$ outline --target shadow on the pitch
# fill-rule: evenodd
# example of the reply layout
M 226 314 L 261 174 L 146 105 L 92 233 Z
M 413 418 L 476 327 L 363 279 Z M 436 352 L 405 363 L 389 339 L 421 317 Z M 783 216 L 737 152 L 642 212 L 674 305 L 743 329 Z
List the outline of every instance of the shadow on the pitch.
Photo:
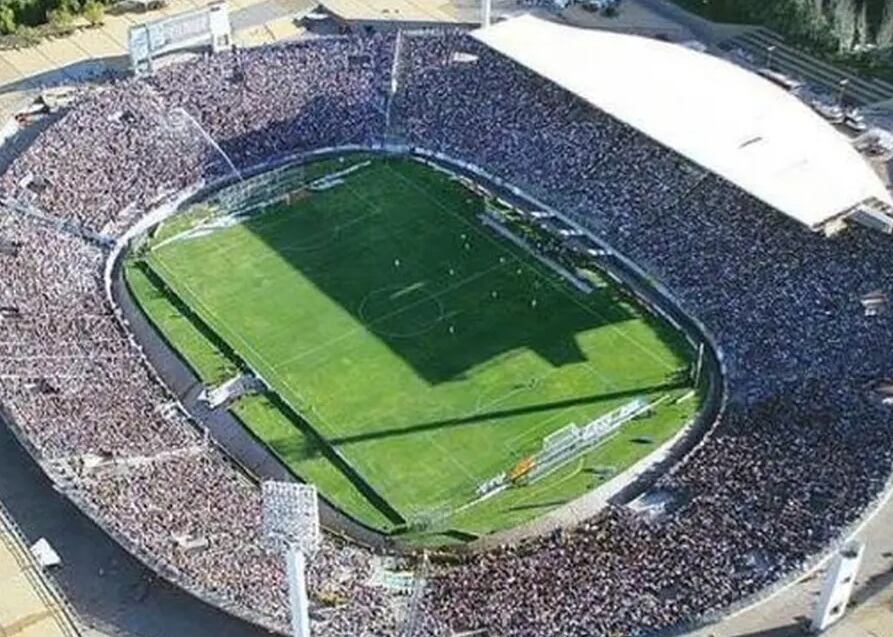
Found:
M 466 425 L 489 420 L 508 418 L 526 414 L 548 411 L 598 402 L 607 401 L 662 391 L 670 391 L 684 387 L 686 383 L 672 382 L 654 386 L 629 389 L 614 392 L 582 396 L 551 402 L 495 411 L 476 413 L 471 415 L 427 422 L 407 427 L 365 432 L 343 437 L 332 438 L 327 441 L 333 445 L 342 445 L 398 436 L 410 435 L 448 427 Z
M 344 475 L 364 497 L 395 525 L 401 525 L 407 523 L 402 515 L 376 489 L 359 471 L 337 452 L 332 444 L 323 437 L 283 400 L 274 392 L 269 392 L 267 396 L 268 400 L 302 430 L 306 439 L 304 444 L 296 445 L 289 442 L 286 446 L 277 448 L 277 440 L 270 443 L 274 450 L 281 454 L 290 453 L 303 454 L 304 459 L 313 455 L 322 455 Z
M 622 291 L 612 285 L 599 286 L 584 298 L 540 263 L 535 276 L 530 269 L 533 260 L 481 224 L 475 216 L 484 210 L 484 201 L 424 166 L 403 160 L 386 160 L 350 176 L 351 185 L 311 194 L 280 223 L 270 223 L 268 219 L 249 220 L 244 226 L 332 301 L 337 304 L 431 385 L 462 379 L 468 372 L 520 351 L 531 351 L 555 367 L 587 362 L 597 355 L 612 356 L 616 350 L 595 353 L 581 349 L 577 335 L 640 317 Z M 319 249 L 301 248 L 307 237 L 325 237 L 325 245 Z M 392 187 L 381 188 L 382 180 L 390 180 Z
M 522 511 L 542 509 L 557 507 L 566 503 L 568 499 L 562 499 L 558 500 L 546 502 L 512 506 L 507 508 L 506 511 Z

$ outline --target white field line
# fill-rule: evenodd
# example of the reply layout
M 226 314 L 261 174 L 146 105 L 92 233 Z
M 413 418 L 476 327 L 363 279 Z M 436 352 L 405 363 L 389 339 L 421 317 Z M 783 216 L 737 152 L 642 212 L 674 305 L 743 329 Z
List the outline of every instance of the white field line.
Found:
M 285 194 L 281 197 L 270 199 L 258 204 L 255 208 L 260 210 L 260 212 L 248 214 L 242 213 L 234 214 L 230 213 L 220 214 L 211 213 L 198 219 L 194 225 L 152 246 L 150 252 L 177 241 L 187 239 L 205 230 L 212 231 L 198 236 L 207 236 L 215 231 L 242 224 L 249 220 L 256 221 L 263 218 L 276 217 L 268 214 L 274 210 L 270 204 L 280 201 Z M 302 185 L 308 187 L 315 183 L 324 181 L 348 175 L 372 164 L 370 159 L 324 175 Z M 334 229 L 336 233 L 343 229 L 363 220 L 368 216 L 375 214 L 379 211 L 374 209 L 372 212 L 357 219 L 352 219 L 342 226 L 338 226 Z M 270 224 L 279 223 L 278 218 Z M 262 220 L 258 225 L 265 225 Z M 341 183 L 346 185 L 346 181 Z
M 374 320 L 367 322 L 357 321 L 358 325 L 342 334 L 285 360 L 279 363 L 274 369 L 283 367 L 317 352 L 373 326 L 382 321 L 404 312 L 416 306 L 440 297 L 488 274 L 512 262 L 507 261 L 506 263 L 499 263 L 489 268 L 477 272 L 459 281 L 425 297 L 389 312 Z
M 167 273 L 169 278 L 185 288 L 192 299 L 214 322 L 222 327 L 226 333 L 234 337 L 252 353 L 272 375 L 271 380 L 276 380 L 301 400 L 305 408 L 310 406 L 305 397 L 290 384 L 278 371 L 282 367 L 322 350 L 328 349 L 336 343 L 349 338 L 359 333 L 364 329 L 408 310 L 433 298 L 438 298 L 502 267 L 512 265 L 517 262 L 517 258 L 496 264 L 485 270 L 476 272 L 458 281 L 423 299 L 403 306 L 383 315 L 374 321 L 360 324 L 342 334 L 305 351 L 300 354 L 273 365 L 241 335 L 230 329 L 227 323 L 205 304 L 185 281 L 176 276 L 156 253 L 155 260 Z M 338 434 L 317 410 L 312 411 L 314 425 L 318 419 L 330 436 Z M 448 458 L 472 481 L 476 481 L 475 477 L 448 452 L 441 449 Z M 374 205 L 367 199 L 348 186 L 351 191 L 373 211 L 378 211 L 379 207 Z M 306 409 L 295 409 L 306 416 Z M 433 443 L 429 434 L 425 436 Z
M 154 252 L 166 245 L 180 240 L 193 233 L 197 230 L 206 226 L 208 220 L 217 217 L 212 213 L 199 218 L 196 224 L 188 228 L 183 230 L 176 234 L 154 245 L 150 246 L 149 252 Z
M 529 438 L 532 432 L 545 428 L 555 420 L 573 410 L 574 406 L 567 406 L 562 408 L 545 419 L 539 420 L 537 424 L 531 426 L 506 441 L 503 445 L 512 453 L 509 463 L 518 454 L 523 453 L 520 449 L 518 442 Z M 545 436 L 537 434 L 534 439 L 540 439 Z M 567 421 L 567 425 L 572 424 Z
M 176 286 L 186 291 L 192 302 L 196 304 L 201 311 L 211 318 L 214 325 L 223 331 L 232 339 L 238 342 L 250 352 L 268 371 L 273 372 L 277 380 L 302 401 L 302 403 L 308 406 L 304 398 L 298 391 L 291 387 L 287 380 L 274 373 L 275 369 L 257 349 L 241 335 L 231 329 L 228 324 L 224 321 L 211 309 L 204 303 L 187 282 L 175 276 L 165 262 L 156 255 L 154 261 L 167 273 L 168 281 L 176 281 Z M 325 427 L 329 428 L 321 416 L 317 414 Z M 303 413 L 303 409 L 298 412 Z
M 462 287 L 506 265 L 520 264 L 528 267 L 551 286 L 591 315 L 597 318 L 667 369 L 673 368 L 645 348 L 620 327 L 607 321 L 598 311 L 583 304 L 549 276 L 545 274 L 531 264 L 527 258 L 523 260 L 516 255 L 511 255 L 511 259 L 470 275 L 444 288 L 430 297 L 402 306 L 368 323 L 364 323 L 295 356 L 273 365 L 243 336 L 235 332 L 212 310 L 206 306 L 186 282 L 176 277 L 167 265 L 155 254 L 155 261 L 175 280 L 186 289 L 192 300 L 228 334 L 243 345 L 267 370 L 275 381 L 301 400 L 304 406 L 311 407 L 303 396 L 277 371 L 283 367 L 334 345 L 381 321 L 391 318 L 433 298 L 437 298 Z M 502 248 L 501 243 L 460 215 L 451 211 L 436 198 L 431 196 L 412 181 L 388 167 L 392 174 L 418 192 L 422 192 L 429 201 L 463 223 L 498 248 Z M 456 458 L 454 454 L 444 448 L 427 432 L 425 438 L 440 450 L 449 461 L 468 478 L 470 484 L 477 484 L 478 478 Z M 362 217 L 357 223 L 378 214 L 380 208 L 345 181 L 346 188 L 371 211 Z M 323 416 L 314 409 L 308 415 L 305 409 L 296 409 L 300 413 L 305 414 L 316 424 L 321 424 L 329 435 L 338 435 Z M 525 388 L 520 388 L 508 392 L 471 411 L 467 415 L 480 414 L 481 410 L 501 403 Z M 617 388 L 616 384 L 587 362 L 586 367 L 609 388 Z M 550 422 L 558 419 L 571 409 L 570 405 L 544 421 Z M 541 422 L 525 430 L 524 435 L 535 429 L 542 429 L 545 423 Z M 538 378 L 538 382 L 559 370 L 557 368 Z M 604 443 L 601 441 L 587 451 L 595 449 Z M 504 445 L 507 451 L 513 451 Z
M 244 346 L 266 370 L 263 377 L 282 386 L 299 398 L 305 408 L 292 407 L 306 418 L 316 427 L 322 426 L 321 431 L 327 435 L 339 435 L 324 416 L 309 404 L 300 392 L 295 389 L 290 382 L 277 371 L 277 366 L 273 366 L 256 348 L 241 335 L 230 329 L 228 324 L 224 321 L 202 301 L 188 283 L 176 276 L 156 253 L 154 260 L 167 274 L 168 280 L 177 282 L 177 286 L 185 289 L 191 300 L 212 320 L 213 324 Z M 504 263 L 498 263 L 486 270 L 476 272 L 463 280 L 445 288 L 433 297 L 439 296 L 448 292 L 503 266 L 510 265 L 514 262 L 509 260 Z M 429 441 L 440 449 L 445 457 L 465 474 L 472 484 L 476 484 L 477 480 L 469 471 L 453 454 L 444 449 L 431 438 L 429 434 L 425 434 Z M 350 337 L 365 329 L 362 324 L 294 358 L 300 358 L 318 350 L 332 346 L 336 342 Z M 376 483 L 365 477 L 365 469 L 369 468 L 360 460 L 351 458 L 349 462 L 374 488 L 378 488 Z M 427 297 L 421 301 L 408 304 L 373 321 L 370 325 L 404 311 L 431 298 Z M 282 396 L 288 403 L 286 396 Z
M 295 389 L 288 380 L 277 372 L 280 367 L 322 349 L 327 349 L 337 342 L 357 334 L 364 328 L 362 324 L 298 356 L 274 366 L 250 343 L 241 335 L 230 329 L 227 323 L 223 320 L 201 300 L 189 284 L 175 275 L 164 261 L 156 254 L 154 259 L 166 272 L 169 280 L 177 282 L 178 286 L 182 286 L 195 304 L 205 313 L 228 335 L 235 338 L 267 369 L 270 380 L 281 384 L 300 399 L 305 408 L 298 408 L 293 405 L 294 409 L 312 421 L 315 427 L 319 423 L 329 435 L 338 435 L 329 422 L 315 409 L 308 415 L 306 407 L 311 407 L 302 394 Z M 425 433 L 425 439 L 440 450 L 445 458 L 467 477 L 469 485 L 476 485 L 478 479 L 456 456 L 434 440 L 430 433 Z M 512 265 L 515 261 L 507 260 L 483 271 L 479 271 L 443 289 L 433 296 L 439 296 L 462 286 L 503 266 Z M 407 310 L 431 297 L 403 306 L 367 324 L 371 326 L 375 323 Z M 351 459 L 351 464 L 359 469 L 363 464 Z
M 313 180 L 304 183 L 309 188 L 323 184 L 329 181 L 340 181 L 337 185 L 347 184 L 346 180 L 340 180 L 341 177 L 345 177 L 353 173 L 372 165 L 372 159 L 357 162 L 348 166 L 313 179 Z
M 490 228 L 560 276 L 584 294 L 590 294 L 593 290 L 592 284 L 585 281 L 545 254 L 538 252 L 529 245 L 527 241 L 518 236 L 507 227 L 487 213 L 480 213 L 477 217 L 483 225 Z
M 185 282 L 181 282 L 193 300 L 223 329 L 238 340 L 256 356 L 258 361 L 266 368 L 268 373 L 261 376 L 267 383 L 278 382 L 290 392 L 299 398 L 311 412 L 312 416 L 307 414 L 308 409 L 300 409 L 292 404 L 292 408 L 308 420 L 313 428 L 319 430 L 321 425 L 321 433 L 331 436 L 337 434 L 322 414 L 312 408 L 298 391 L 270 365 L 266 358 L 241 336 L 233 332 L 225 322 L 220 320 L 215 313 L 205 306 Z M 335 448 L 336 453 L 344 459 L 363 480 L 373 488 L 390 506 L 396 510 L 391 500 L 384 494 L 379 492 L 380 487 L 377 481 L 371 481 L 367 475 L 368 466 L 360 459 L 348 458 Z M 272 387 L 285 401 L 290 403 L 284 394 Z M 162 262 L 161 266 L 167 270 L 170 277 L 171 273 Z
M 504 263 L 500 263 L 484 270 L 480 270 L 419 300 L 397 308 L 372 321 L 366 322 L 359 320 L 356 327 L 338 336 L 334 337 L 296 355 L 279 362 L 273 369 L 277 370 L 281 368 L 327 348 L 383 321 L 398 315 L 403 312 L 433 299 L 438 299 L 446 294 L 486 275 L 501 267 L 520 262 L 518 258 L 514 257 L 515 261 L 508 260 Z M 349 182 L 345 181 L 344 186 L 359 200 L 374 212 L 362 217 L 365 219 L 379 213 L 381 208 L 351 186 Z
M 546 420 L 533 425 L 511 440 L 516 440 L 527 436 L 531 431 L 544 429 L 548 423 L 554 422 L 573 409 L 569 406 Z M 586 366 L 592 374 L 599 378 L 609 389 L 617 389 L 618 385 L 594 367 L 592 362 L 587 359 Z M 484 408 L 494 406 L 510 398 L 517 393 L 525 391 L 526 388 L 520 388 L 515 390 L 511 390 L 505 394 L 487 403 Z M 355 196 L 371 208 L 376 207 L 368 198 L 351 186 L 348 182 L 344 182 L 344 186 L 350 190 Z M 450 211 L 438 200 L 426 194 L 426 197 L 440 209 L 448 211 L 454 217 L 469 225 L 464 218 Z M 552 284 L 551 277 L 545 277 L 535 268 L 530 268 L 541 278 L 545 278 L 548 282 L 568 296 L 567 292 L 563 287 Z M 502 447 L 508 452 L 508 462 L 516 450 L 506 444 L 502 443 Z M 547 373 L 537 378 L 538 382 L 557 372 L 559 368 L 554 368 Z M 481 476 L 472 476 L 466 469 L 462 468 L 467 477 L 476 484 Z M 479 414 L 482 410 L 480 404 L 476 408 L 467 413 L 467 417 Z M 488 238 L 492 244 L 500 247 L 499 242 L 491 239 L 486 234 L 478 230 L 478 234 L 482 234 Z M 418 192 L 418 187 L 408 179 L 403 180 Z M 437 447 L 453 460 L 451 453 L 446 451 L 438 443 Z M 526 262 L 515 255 L 512 255 L 517 262 L 524 266 Z M 402 177 L 403 176 L 384 164 L 392 174 Z M 636 343 L 636 341 L 627 335 L 625 331 L 620 330 L 621 334 Z M 426 433 L 425 438 L 434 443 L 430 433 Z M 599 313 L 599 318 L 607 324 L 609 323 Z M 668 368 L 673 368 L 668 364 L 663 364 Z M 539 255 L 531 254 L 535 259 Z M 640 346 L 643 351 L 649 351 L 644 348 Z M 488 471 L 481 474 L 486 476 Z M 495 461 L 491 466 L 496 466 Z
M 525 495 L 515 501 L 516 505 L 525 503 L 536 497 L 539 497 L 543 492 L 547 492 L 562 484 L 578 475 L 584 467 L 585 459 L 583 456 L 577 456 L 572 460 L 576 460 L 578 464 L 577 468 L 557 482 L 542 482 L 538 480 L 536 483 L 528 484 L 525 488 Z M 596 445 L 592 447 L 589 451 L 593 451 L 597 449 L 605 443 L 617 436 L 620 432 L 615 432 L 606 437 Z M 571 462 L 568 462 L 559 468 L 565 468 Z
M 621 430 L 625 425 L 633 420 L 639 415 L 656 407 L 669 398 L 669 394 L 665 394 L 656 400 L 642 407 L 620 423 L 616 425 L 612 431 L 598 440 L 594 444 L 580 448 L 575 455 L 571 456 L 566 460 L 555 465 L 545 473 L 536 477 L 534 483 L 538 482 L 570 463 L 572 461 L 580 458 L 603 445 L 608 440 L 619 435 Z
M 624 330 L 609 322 L 599 313 L 593 309 L 589 314 L 596 314 L 608 327 L 616 330 L 628 341 L 636 345 L 639 350 L 647 353 L 653 360 L 657 360 L 665 369 L 675 369 L 675 367 L 659 358 L 633 338 Z M 619 389 L 618 384 L 608 377 L 590 361 L 587 359 L 586 366 L 594 376 L 598 378 L 608 387 L 612 389 Z M 566 291 L 563 286 L 555 285 L 551 277 L 545 276 L 534 267 L 530 266 L 553 287 L 560 290 L 563 294 L 588 311 L 588 307 L 581 303 Z M 465 222 L 464 218 L 451 212 L 436 199 L 424 193 L 438 207 Z M 418 190 L 417 186 L 407 178 L 403 179 Z M 403 178 L 397 171 L 390 169 L 398 177 Z M 477 232 L 487 237 L 492 242 L 494 241 L 485 233 Z
M 586 312 L 603 322 L 610 329 L 616 331 L 619 335 L 661 366 L 669 370 L 674 369 L 672 365 L 655 355 L 652 351 L 645 347 L 615 323 L 608 320 L 594 308 L 588 306 L 568 292 L 565 286 L 556 283 L 553 277 L 545 273 L 541 270 L 537 261 L 528 262 L 528 267 L 537 271 L 546 282 Z M 472 223 L 460 215 L 453 212 L 425 190 L 408 178 L 386 165 L 388 169 L 399 179 L 407 183 L 414 189 L 419 192 L 435 205 L 457 219 L 494 245 L 501 245 L 498 241 L 487 233 L 483 232 L 479 224 Z

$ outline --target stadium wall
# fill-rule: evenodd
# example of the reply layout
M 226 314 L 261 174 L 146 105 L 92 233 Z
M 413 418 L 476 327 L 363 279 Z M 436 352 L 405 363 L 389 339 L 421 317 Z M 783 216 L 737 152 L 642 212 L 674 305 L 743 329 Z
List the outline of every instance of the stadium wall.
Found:
M 686 333 L 689 338 L 700 336 L 706 346 L 706 360 L 713 383 L 709 397 L 696 422 L 679 442 L 671 448 L 663 459 L 611 500 L 615 503 L 629 502 L 652 486 L 657 478 L 696 451 L 702 445 L 713 425 L 723 416 L 728 396 L 728 379 L 723 353 L 711 334 L 697 318 L 684 311 L 672 292 L 652 277 L 634 262 L 587 228 L 512 184 L 480 167 L 425 148 L 411 147 L 398 143 L 369 146 L 354 145 L 321 149 L 313 152 L 289 155 L 256 166 L 242 172 L 246 176 L 259 174 L 285 164 L 352 152 L 365 152 L 387 154 L 408 154 L 429 162 L 442 170 L 465 175 L 494 188 L 494 193 L 527 205 L 550 211 L 569 225 L 582 231 L 616 258 L 613 268 L 604 270 L 642 300 L 644 308 L 656 312 Z M 889 498 L 893 489 L 893 476 L 888 487 L 866 511 L 862 519 L 844 536 L 810 561 L 807 567 L 791 574 L 773 586 L 748 597 L 733 605 L 705 615 L 693 622 L 677 626 L 660 634 L 665 637 L 683 634 L 700 627 L 706 626 L 760 604 L 784 590 L 805 575 L 821 567 L 828 557 L 855 534 Z M 162 204 L 131 227 L 113 249 L 107 262 L 106 275 L 107 292 L 114 307 L 119 311 L 112 294 L 114 270 L 130 240 L 174 213 L 189 201 L 199 199 L 236 180 L 234 175 L 209 184 L 202 184 L 173 196 L 166 205 Z M 351 518 L 332 507 L 345 521 Z M 233 612 L 237 616 L 252 620 L 243 613 Z M 337 529 L 340 525 L 336 522 L 332 525 Z
M 442 153 L 414 147 L 409 152 L 441 171 L 463 175 L 496 187 L 494 193 L 525 208 L 545 210 L 584 234 L 608 252 L 616 260 L 609 265 L 599 260 L 599 267 L 625 290 L 629 291 L 646 310 L 665 320 L 682 332 L 696 351 L 699 344 L 704 343 L 704 369 L 709 383 L 705 401 L 694 420 L 659 448 L 600 488 L 562 506 L 568 513 L 567 517 L 550 516 L 551 523 L 543 524 L 543 516 L 519 527 L 487 536 L 469 546 L 472 551 L 490 548 L 506 542 L 547 534 L 559 528 L 575 525 L 594 515 L 606 504 L 623 505 L 633 500 L 653 486 L 656 480 L 697 448 L 715 423 L 719 421 L 725 408 L 727 392 L 725 369 L 722 354 L 711 334 L 701 322 L 685 312 L 670 291 L 652 278 L 636 264 L 604 240 L 558 210 L 476 165 L 452 158 Z M 585 506 L 577 511 L 577 506 L 590 498 L 602 500 L 597 509 Z
M 252 608 L 243 607 L 206 590 L 196 588 L 182 573 L 159 560 L 113 528 L 104 520 L 102 514 L 70 487 L 65 478 L 51 463 L 42 457 L 9 411 L 0 403 L 0 418 L 58 491 L 62 493 L 85 515 L 109 537 L 153 572 L 199 600 L 241 619 L 274 632 L 286 634 L 289 628 L 274 621 Z M 107 299 L 129 342 L 139 352 L 143 364 L 149 374 L 171 397 L 190 423 L 201 433 L 209 431 L 183 404 L 178 396 L 154 367 L 130 328 L 130 324 L 117 303 L 114 292 L 114 277 L 126 248 L 132 239 L 176 212 L 187 203 L 236 180 L 238 176 L 232 175 L 210 183 L 200 182 L 158 201 L 153 209 L 141 217 L 116 240 L 105 261 L 103 281 Z M 257 174 L 288 162 L 336 153 L 364 150 L 371 150 L 364 147 L 351 146 L 331 149 L 320 149 L 314 152 L 263 163 L 248 171 L 244 171 L 242 175 Z M 212 443 L 222 456 L 230 461 L 235 471 L 256 483 L 257 478 L 215 439 Z M 350 539 L 361 543 L 362 533 Z
M 201 601 L 226 612 L 238 618 L 272 631 L 285 634 L 289 631 L 287 627 L 272 621 L 266 616 L 249 608 L 244 608 L 216 595 L 209 591 L 198 589 L 188 581 L 182 573 L 161 561 L 109 525 L 103 518 L 102 514 L 70 487 L 64 476 L 55 469 L 51 463 L 42 458 L 10 413 L 4 408 L 0 407 L 0 418 L 8 427 L 18 441 L 53 484 L 56 490 L 63 494 L 88 518 L 110 538 L 151 571 Z M 221 448 L 222 455 L 226 458 L 232 458 Z
M 61 568 L 45 571 L 46 577 L 57 585 L 75 612 L 80 625 L 109 634 L 144 634 L 148 626 L 158 635 L 176 635 L 254 637 L 257 632 L 256 624 L 216 607 L 174 583 L 157 577 L 142 560 L 131 552 L 61 489 L 35 456 L 10 418 L 10 414 L 0 407 L 0 490 L 4 504 L 29 542 L 46 537 L 59 552 L 63 560 Z
M 130 331 L 135 335 L 143 354 L 193 419 L 200 423 L 255 484 L 265 480 L 289 481 L 294 479 L 294 474 L 249 431 L 237 416 L 224 407 L 212 409 L 198 398 L 205 387 L 194 371 L 154 326 L 135 301 L 123 274 L 123 268 L 119 261 L 112 273 L 113 294 Z M 326 498 L 324 494 L 320 494 L 320 521 L 326 530 L 378 550 L 390 550 L 394 547 L 385 536 L 349 516 Z
M 123 262 L 131 243 L 180 210 L 239 180 L 237 176 L 231 175 L 209 183 L 199 183 L 171 195 L 130 227 L 116 242 L 105 263 L 104 282 L 107 297 L 119 322 L 155 377 L 176 400 L 179 407 L 213 437 L 238 466 L 240 471 L 256 483 L 265 480 L 291 480 L 297 477 L 266 446 L 244 427 L 240 420 L 226 409 L 210 410 L 197 399 L 204 386 L 195 373 L 155 328 L 132 297 L 123 275 Z M 388 537 L 349 516 L 320 493 L 320 523 L 329 531 L 375 550 L 397 551 L 397 546 Z M 346 145 L 284 156 L 255 166 L 241 172 L 242 178 L 255 176 L 288 164 L 299 163 L 357 152 L 381 152 L 383 148 Z M 251 370 L 268 387 L 272 386 L 255 370 Z
M 722 418 L 728 398 L 728 377 L 723 353 L 710 332 L 696 317 L 685 312 L 670 290 L 656 280 L 635 263 L 585 227 L 547 204 L 527 194 L 517 187 L 473 164 L 451 158 L 445 154 L 414 147 L 411 152 L 428 160 L 444 163 L 459 172 L 499 185 L 520 200 L 548 211 L 582 232 L 616 256 L 620 265 L 616 270 L 604 270 L 612 277 L 621 276 L 623 285 L 637 294 L 657 294 L 666 299 L 667 303 L 643 302 L 645 308 L 655 311 L 688 334 L 684 326 L 688 324 L 704 337 L 710 355 L 704 358 L 708 365 L 715 366 L 712 383 L 719 379 L 722 385 L 714 420 L 707 419 L 708 410 L 706 405 L 697 418 L 707 420 L 695 426 L 701 431 L 692 431 L 689 438 L 669 450 L 667 456 L 611 501 L 617 504 L 628 503 L 649 489 L 656 479 L 693 454 L 703 445 L 713 424 Z M 803 568 L 794 571 L 771 586 L 745 598 L 734 604 L 703 615 L 697 620 L 655 633 L 656 637 L 675 637 L 706 626 L 712 625 L 756 607 L 776 596 L 801 579 L 819 570 L 869 522 L 882 507 L 893 499 L 893 475 L 891 475 L 885 488 L 865 510 L 860 519 L 855 522 L 833 543 L 811 558 Z M 666 308 L 678 310 L 677 321 L 663 313 Z

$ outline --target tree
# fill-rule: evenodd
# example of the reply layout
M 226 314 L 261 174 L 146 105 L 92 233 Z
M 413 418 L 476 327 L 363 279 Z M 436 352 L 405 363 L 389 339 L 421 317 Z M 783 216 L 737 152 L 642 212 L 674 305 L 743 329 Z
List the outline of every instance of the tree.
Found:
M 26 48 L 35 46 L 40 43 L 40 34 L 36 28 L 21 24 L 20 24 L 16 27 L 15 36 L 18 47 Z
M 15 32 L 17 24 L 16 23 L 15 12 L 11 6 L 4 4 L 0 6 L 0 33 L 5 34 L 11 34 Z
M 4 0 L 3 3 L 11 6 L 15 15 L 17 24 L 22 24 L 31 26 L 43 23 L 46 18 L 45 10 L 46 6 L 44 0 Z
M 103 24 L 104 18 L 104 5 L 97 0 L 87 0 L 86 4 L 83 7 L 83 15 L 92 28 Z
M 58 8 L 47 12 L 47 15 L 49 24 L 53 31 L 58 34 L 63 34 L 72 31 L 74 27 L 74 16 L 71 11 L 67 6 L 61 6 Z

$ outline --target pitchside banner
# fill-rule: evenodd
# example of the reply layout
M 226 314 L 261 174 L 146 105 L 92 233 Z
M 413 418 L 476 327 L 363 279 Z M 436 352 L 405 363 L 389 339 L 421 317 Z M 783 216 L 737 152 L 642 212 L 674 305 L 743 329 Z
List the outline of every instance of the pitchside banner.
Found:
M 586 442 L 594 441 L 603 437 L 609 433 L 615 428 L 634 415 L 647 407 L 647 402 L 644 397 L 639 397 L 619 408 L 592 421 L 583 428 L 582 433 L 582 438 Z

